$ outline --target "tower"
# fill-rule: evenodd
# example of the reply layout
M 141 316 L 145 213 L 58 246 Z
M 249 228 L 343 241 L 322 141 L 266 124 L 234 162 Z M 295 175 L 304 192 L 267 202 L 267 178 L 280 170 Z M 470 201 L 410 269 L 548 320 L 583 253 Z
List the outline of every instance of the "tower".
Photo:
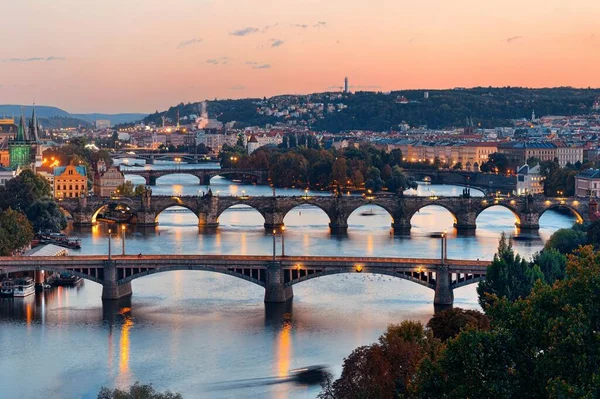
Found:
M 349 93 L 349 84 L 348 77 L 345 77 L 344 82 L 344 93 Z
M 535 110 L 532 111 L 531 121 L 533 122 L 537 121 L 536 120 Z
M 28 134 L 24 116 L 22 112 L 16 136 L 9 144 L 10 168 L 17 168 L 20 166 L 28 166 L 31 162 L 31 146 L 28 138 Z

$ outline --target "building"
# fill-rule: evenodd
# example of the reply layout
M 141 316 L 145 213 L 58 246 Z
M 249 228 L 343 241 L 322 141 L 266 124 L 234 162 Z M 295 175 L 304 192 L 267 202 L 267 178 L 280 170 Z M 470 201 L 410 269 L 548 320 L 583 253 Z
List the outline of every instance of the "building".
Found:
M 349 82 L 348 77 L 345 77 L 344 82 L 344 93 L 349 93 Z
M 221 150 L 224 145 L 235 146 L 239 137 L 235 134 L 207 134 L 203 131 L 198 131 L 196 138 L 196 145 L 204 144 L 207 147 L 211 149 L 214 154 L 218 154 Z
M 531 167 L 526 164 L 517 168 L 517 195 L 538 194 L 544 194 L 544 183 L 543 185 L 544 178 L 540 172 L 540 168 L 539 164 L 533 167 Z
M 87 195 L 88 191 L 87 186 L 88 179 L 87 178 L 87 171 L 85 166 L 76 166 L 72 164 L 65 167 L 54 167 L 54 198 L 75 198 L 81 195 Z
M 583 163 L 584 159 L 584 147 L 566 146 L 558 146 L 556 149 L 556 158 L 558 158 L 558 162 L 561 167 L 564 167 L 568 164 L 574 165 L 578 162 Z
M 111 127 L 111 124 L 110 120 L 107 120 L 103 119 L 101 120 L 97 120 L 95 121 L 95 125 L 96 129 L 107 129 Z
M 124 175 L 115 165 L 107 169 L 105 163 L 102 161 L 98 161 L 97 170 L 94 176 L 93 185 L 93 191 L 94 195 L 104 197 L 109 197 L 117 192 L 117 188 L 125 182 Z
M 29 126 L 26 125 L 24 116 L 22 113 L 17 131 L 14 139 L 8 141 L 9 161 L 10 168 L 17 168 L 20 166 L 31 166 L 32 164 L 41 165 L 42 159 L 42 154 L 43 150 L 38 135 L 38 126 L 34 108 L 33 108 L 31 121 Z
M 505 155 L 509 166 L 514 168 L 518 166 L 527 163 L 527 159 L 534 158 L 540 161 L 554 161 L 557 156 L 557 147 L 554 143 L 548 142 L 508 142 L 510 143 L 501 144 L 498 148 L 498 152 Z
M 16 169 L 9 168 L 2 166 L 0 166 L 0 186 L 5 186 L 8 181 L 14 178 L 20 174 L 21 170 L 20 168 Z
M 583 171 L 582 171 L 577 175 L 575 177 L 575 195 L 579 197 L 589 197 L 600 198 L 600 169 L 588 169 Z
M 247 143 L 247 150 L 248 154 L 251 154 L 259 148 L 260 148 L 260 145 L 255 135 L 253 133 Z

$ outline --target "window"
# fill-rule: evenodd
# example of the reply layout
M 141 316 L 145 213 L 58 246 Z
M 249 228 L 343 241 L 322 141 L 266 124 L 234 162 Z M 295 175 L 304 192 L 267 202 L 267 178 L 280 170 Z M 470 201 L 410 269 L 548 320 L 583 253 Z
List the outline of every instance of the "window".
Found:
M 70 191 L 71 189 L 72 191 L 73 187 L 70 183 L 69 188 Z
M 75 190 L 79 190 L 79 186 L 77 183 L 75 186 Z

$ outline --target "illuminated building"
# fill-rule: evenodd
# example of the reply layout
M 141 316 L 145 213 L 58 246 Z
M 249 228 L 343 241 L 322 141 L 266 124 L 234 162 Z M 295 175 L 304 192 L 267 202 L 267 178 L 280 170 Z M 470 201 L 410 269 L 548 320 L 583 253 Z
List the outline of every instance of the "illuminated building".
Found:
M 72 163 L 65 167 L 54 167 L 54 198 L 75 198 L 81 195 L 87 195 L 87 172 L 85 166 L 76 166 Z
M 117 195 L 117 188 L 125 182 L 124 175 L 117 167 L 113 166 L 107 169 L 105 164 L 102 160 L 98 162 L 96 174 L 94 175 L 93 188 L 94 195 L 104 197 L 108 197 L 116 193 Z

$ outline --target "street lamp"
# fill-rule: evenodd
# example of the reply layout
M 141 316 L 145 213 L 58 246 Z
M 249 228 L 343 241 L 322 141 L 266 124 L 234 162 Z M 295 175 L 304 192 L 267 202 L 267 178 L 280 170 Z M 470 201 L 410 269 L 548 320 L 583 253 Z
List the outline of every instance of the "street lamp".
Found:
M 108 232 L 108 260 L 111 260 L 111 235 L 112 231 L 109 227 Z
M 276 230 L 274 229 L 272 230 L 273 246 L 273 262 L 277 261 L 276 260 Z
M 125 255 L 126 241 L 126 225 L 124 224 L 121 225 L 122 235 L 122 255 Z
M 284 235 L 285 227 L 283 224 L 281 227 L 282 249 L 282 257 L 286 256 L 285 255 L 285 240 Z
M 440 250 L 441 264 L 444 265 L 447 257 L 447 232 L 445 229 L 443 232 L 439 233 L 434 233 L 429 236 L 432 238 L 440 238 L 441 240 L 441 246 Z

